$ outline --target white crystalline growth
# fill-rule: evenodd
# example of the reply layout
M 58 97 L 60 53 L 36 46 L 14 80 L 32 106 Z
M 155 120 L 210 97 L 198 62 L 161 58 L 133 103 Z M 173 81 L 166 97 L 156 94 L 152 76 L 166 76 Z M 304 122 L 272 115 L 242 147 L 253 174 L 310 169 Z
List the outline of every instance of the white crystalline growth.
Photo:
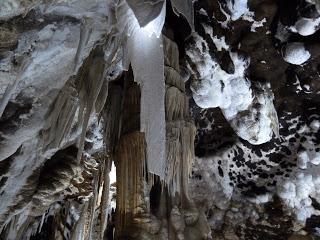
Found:
M 212 156 L 203 158 L 195 158 L 195 162 L 192 169 L 194 173 L 201 175 L 203 177 L 200 179 L 193 179 L 190 183 L 188 187 L 192 198 L 197 202 L 203 202 L 207 203 L 202 207 L 210 209 L 214 206 L 222 210 L 227 210 L 229 207 L 230 199 L 232 198 L 234 187 L 229 184 L 230 182 L 229 176 L 221 177 L 218 172 L 218 168 L 219 166 L 218 161 L 222 162 L 221 166 L 225 171 L 229 171 L 229 169 L 226 152 L 222 152 L 216 156 Z
M 219 2 L 220 11 L 225 15 L 226 19 L 224 22 L 219 22 L 223 28 L 228 28 L 228 23 L 231 21 L 236 21 L 240 19 L 247 21 L 252 23 L 251 28 L 251 32 L 256 32 L 257 27 L 258 28 L 263 27 L 264 23 L 266 23 L 266 17 L 259 21 L 254 20 L 254 12 L 250 11 L 248 7 L 248 0 L 227 0 L 226 2 L 226 6 L 228 10 L 229 11 L 224 11 L 224 10 Z
M 266 18 L 264 18 L 260 21 L 253 21 L 253 22 L 251 26 L 251 32 L 256 32 L 256 28 L 259 28 L 264 26 L 264 23 L 268 22 L 266 20 Z
M 283 49 L 283 59 L 287 62 L 291 64 L 298 65 L 300 65 L 308 61 L 311 56 L 311 55 L 308 50 L 307 51 L 303 43 L 297 42 L 291 42 L 293 43 L 288 43 Z
M 319 165 L 320 163 L 320 152 L 315 151 L 313 147 L 313 143 L 311 142 L 306 144 L 307 146 L 309 145 L 310 147 L 307 147 L 307 150 L 302 151 L 297 154 L 297 164 L 300 169 L 307 169 L 308 167 L 308 163 L 310 163 L 314 165 Z
M 314 34 L 320 27 L 320 17 L 316 18 L 307 18 L 301 17 L 295 24 L 295 25 L 290 28 L 293 32 L 296 32 L 303 36 L 308 36 Z
M 317 176 L 312 175 L 314 174 L 297 173 L 295 178 L 289 180 L 283 183 L 278 184 L 277 193 L 284 203 L 287 209 L 295 214 L 296 218 L 299 222 L 304 223 L 312 214 L 319 215 L 320 211 L 314 209 L 310 197 L 316 197 L 320 194 L 319 189 L 320 178 Z
M 314 120 L 310 123 L 310 127 L 313 131 L 317 132 L 319 130 L 320 126 L 320 121 L 318 120 Z
M 215 36 L 212 38 L 215 45 L 218 51 L 222 51 L 222 49 L 228 50 L 229 49 L 229 45 L 227 45 L 225 41 L 225 37 L 223 36 L 220 38 L 219 38 L 216 36 Z
M 309 159 L 310 163 L 311 163 L 315 165 L 319 165 L 320 163 L 320 153 L 318 152 L 309 152 Z
M 229 46 L 226 42 L 225 40 L 225 36 L 222 36 L 220 39 L 218 36 L 214 36 L 212 27 L 207 26 L 209 25 L 203 24 L 203 26 L 206 32 L 207 33 L 209 34 L 218 51 L 222 51 L 222 49 L 229 50 Z
M 283 201 L 286 210 L 294 214 L 297 220 L 302 223 L 305 223 L 306 219 L 313 215 L 320 215 L 320 211 L 316 210 L 312 205 L 311 197 L 318 202 L 320 201 L 320 177 L 319 173 L 320 169 L 320 152 L 316 152 L 315 145 L 313 141 L 313 137 L 309 137 L 308 133 L 318 131 L 319 118 L 316 119 L 312 120 L 309 126 L 305 125 L 301 126 L 301 130 L 299 129 L 299 134 L 305 133 L 308 140 L 301 143 L 304 150 L 299 151 L 297 154 L 297 165 L 298 169 L 294 169 L 295 173 L 291 178 L 283 181 L 278 181 L 277 186 L 277 194 Z
M 235 21 L 239 19 L 240 17 L 249 12 L 248 5 L 248 1 L 246 0 L 227 0 L 227 6 L 230 12 L 231 16 L 231 20 Z
M 192 82 L 191 87 L 196 104 L 202 108 L 210 108 L 219 107 L 228 121 L 239 137 L 248 141 L 252 144 L 261 144 L 267 142 L 272 138 L 273 132 L 278 133 L 278 122 L 277 115 L 273 103 L 273 95 L 271 90 L 264 89 L 266 94 L 260 94 L 254 97 L 251 88 L 251 83 L 245 76 L 245 72 L 249 64 L 249 60 L 239 56 L 237 53 L 229 52 L 232 61 L 234 66 L 234 73 L 230 74 L 223 70 L 219 64 L 212 58 L 209 52 L 209 48 L 206 42 L 203 38 L 195 34 L 194 37 L 196 41 L 196 45 L 187 51 L 187 56 L 193 64 L 189 68 L 194 74 L 196 80 Z M 253 103 L 257 103 L 259 108 L 254 107 Z M 243 111 L 246 114 L 238 114 Z
M 243 114 L 234 118 L 230 122 L 231 126 L 232 126 L 240 137 L 246 140 L 255 145 L 264 143 L 270 141 L 274 133 L 277 137 L 279 134 L 278 119 L 276 111 L 274 107 L 273 102 L 274 97 L 272 91 L 270 90 L 270 86 L 261 86 L 261 93 L 257 94 L 254 99 L 252 104 L 249 108 L 246 114 Z
M 297 161 L 298 159 L 298 164 L 297 164 L 300 169 L 306 169 L 307 167 L 307 163 L 309 162 L 309 158 L 307 152 L 305 151 L 301 151 L 303 152 L 298 153 L 297 158 L 298 156 Z
M 252 12 L 248 10 L 248 12 L 246 12 L 243 16 L 242 14 L 242 19 L 252 23 L 251 28 L 251 32 L 256 32 L 256 29 L 264 26 L 264 22 L 265 23 L 267 22 L 266 18 L 261 19 L 263 20 L 257 21 L 254 19 L 254 12 Z
M 205 108 L 219 107 L 225 110 L 227 119 L 233 117 L 237 112 L 245 110 L 252 102 L 252 93 L 250 87 L 250 83 L 244 76 L 244 72 L 250 61 L 241 57 L 236 53 L 229 52 L 235 67 L 235 72 L 232 74 L 227 73 L 221 68 L 219 64 L 212 59 L 208 51 L 204 50 L 202 45 L 205 45 L 207 50 L 208 48 L 207 43 L 199 36 L 195 36 L 197 39 L 196 48 L 187 52 L 188 56 L 197 63 L 197 70 L 200 75 L 201 81 L 196 81 L 192 83 L 191 89 L 193 92 L 193 97 L 198 106 Z

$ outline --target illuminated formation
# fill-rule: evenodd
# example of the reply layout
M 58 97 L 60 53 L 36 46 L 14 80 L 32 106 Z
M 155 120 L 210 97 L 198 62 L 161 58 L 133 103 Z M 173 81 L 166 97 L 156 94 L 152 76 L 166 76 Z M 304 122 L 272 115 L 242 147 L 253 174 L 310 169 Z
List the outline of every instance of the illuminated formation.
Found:
M 161 240 L 248 240 L 318 239 L 320 235 L 320 22 L 320 0 L 314 0 L 29 0 L 0 0 L 0 240 L 110 240 L 114 239 Z

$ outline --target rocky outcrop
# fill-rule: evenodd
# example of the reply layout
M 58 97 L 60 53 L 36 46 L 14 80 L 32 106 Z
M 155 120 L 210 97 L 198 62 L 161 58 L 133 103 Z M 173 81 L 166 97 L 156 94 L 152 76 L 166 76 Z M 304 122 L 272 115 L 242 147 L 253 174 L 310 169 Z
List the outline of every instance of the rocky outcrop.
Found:
M 319 187 L 320 141 L 319 93 L 320 29 L 319 0 L 256 0 L 142 1 L 132 0 L 108 1 L 63 0 L 29 1 L 3 0 L 0 7 L 0 239 L 240 239 L 315 239 L 319 237 L 320 191 Z

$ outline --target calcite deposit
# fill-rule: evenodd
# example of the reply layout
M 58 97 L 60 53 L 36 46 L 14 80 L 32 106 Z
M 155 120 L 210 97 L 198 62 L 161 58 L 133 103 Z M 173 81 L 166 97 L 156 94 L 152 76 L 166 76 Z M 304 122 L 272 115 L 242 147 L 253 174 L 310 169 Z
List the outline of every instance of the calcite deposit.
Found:
M 247 240 L 320 239 L 320 0 L 25 0 L 1 0 L 0 5 L 0 240 L 64 239 L 77 240 L 147 239 L 198 240 L 204 239 Z

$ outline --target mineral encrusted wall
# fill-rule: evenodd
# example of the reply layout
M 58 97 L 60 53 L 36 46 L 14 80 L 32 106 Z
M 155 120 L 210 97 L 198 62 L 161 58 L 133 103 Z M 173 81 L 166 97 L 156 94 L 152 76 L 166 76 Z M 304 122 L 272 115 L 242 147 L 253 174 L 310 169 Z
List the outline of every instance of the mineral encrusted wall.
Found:
M 149 1 L 123 0 L 99 0 L 95 1 L 75 0 L 29 1 L 3 0 L 0 7 L 0 239 L 112 239 L 115 231 L 118 238 L 134 237 L 138 239 L 279 239 L 317 239 L 320 235 L 320 191 L 319 187 L 320 139 L 319 95 L 320 91 L 320 4 L 318 0 L 176 0 L 157 1 L 150 5 Z M 130 95 L 130 86 L 139 94 Z M 112 177 L 117 171 L 117 184 Z

